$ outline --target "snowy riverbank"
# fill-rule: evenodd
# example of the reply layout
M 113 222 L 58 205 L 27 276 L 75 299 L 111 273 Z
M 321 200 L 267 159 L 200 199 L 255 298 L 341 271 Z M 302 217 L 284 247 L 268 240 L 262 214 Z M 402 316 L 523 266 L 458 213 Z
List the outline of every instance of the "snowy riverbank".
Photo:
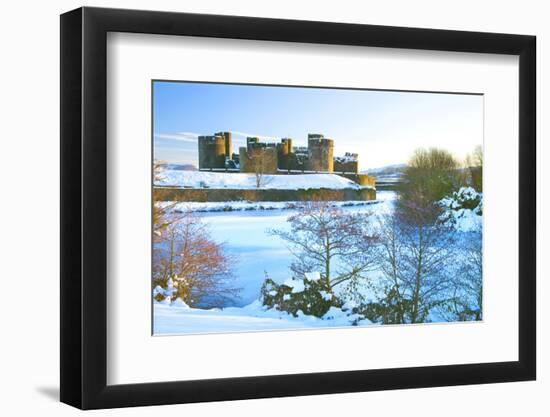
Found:
M 258 187 L 258 177 L 253 173 L 236 173 L 214 172 L 195 171 L 165 170 L 160 175 L 160 179 L 155 182 L 155 186 L 168 187 L 191 188 L 234 189 L 272 189 L 289 190 L 312 189 L 358 189 L 365 188 L 351 180 L 335 174 L 304 174 L 290 175 L 286 174 L 274 175 L 262 175 L 260 182 L 260 187 Z
M 206 213 L 207 212 L 219 212 L 277 210 L 295 210 L 301 202 L 295 201 L 282 202 L 268 201 L 261 202 L 245 201 L 230 201 L 226 202 L 160 202 L 159 207 L 168 207 L 176 212 L 182 212 L 189 211 Z M 375 200 L 361 201 L 328 201 L 334 207 L 344 208 L 348 207 L 352 208 L 354 207 L 358 208 L 382 203 L 386 197 L 383 193 L 381 197 Z
M 180 302 L 175 302 L 171 305 L 160 302 L 154 302 L 154 335 L 201 333 L 237 332 L 248 331 L 283 330 L 330 327 L 349 327 L 353 321 L 357 319 L 355 315 L 341 309 L 332 308 L 321 318 L 299 314 L 295 317 L 285 312 L 272 309 L 266 309 L 258 300 L 244 307 L 230 307 L 222 309 L 211 309 L 207 310 L 191 308 Z M 368 319 L 358 321 L 357 326 L 363 326 L 372 324 Z

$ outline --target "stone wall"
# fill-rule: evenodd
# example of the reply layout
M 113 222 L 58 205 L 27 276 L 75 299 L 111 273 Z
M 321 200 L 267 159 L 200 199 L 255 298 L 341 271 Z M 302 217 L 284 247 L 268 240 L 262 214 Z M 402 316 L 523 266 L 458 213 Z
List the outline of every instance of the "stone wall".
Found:
M 272 174 L 276 174 L 278 169 L 278 162 L 277 147 L 259 147 L 249 146 L 248 148 L 244 147 L 239 148 L 239 155 L 240 171 L 247 173 Z
M 334 164 L 334 172 L 338 173 L 342 172 L 343 173 L 357 173 L 358 171 L 358 162 L 356 161 L 350 161 L 342 162 L 338 160 L 335 159 Z
M 239 201 L 306 201 L 310 200 L 333 201 L 367 201 L 376 199 L 376 190 L 372 189 L 347 189 L 335 190 L 329 189 L 287 190 L 253 189 L 195 189 L 163 188 L 159 187 L 154 189 L 154 197 L 156 201 L 177 201 L 210 202 Z
M 360 185 L 363 186 L 368 186 L 375 187 L 376 185 L 376 181 L 375 177 L 370 176 L 367 174 L 357 174 L 355 177 L 354 181 Z

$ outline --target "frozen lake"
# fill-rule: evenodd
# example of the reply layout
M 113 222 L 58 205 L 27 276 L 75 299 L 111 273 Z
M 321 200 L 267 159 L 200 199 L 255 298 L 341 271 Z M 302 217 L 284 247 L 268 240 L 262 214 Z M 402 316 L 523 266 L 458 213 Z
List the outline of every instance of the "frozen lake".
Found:
M 266 272 L 274 281 L 282 282 L 290 277 L 289 267 L 293 257 L 283 240 L 268 233 L 268 229 L 290 229 L 286 219 L 295 212 L 289 209 L 240 211 L 222 212 L 198 213 L 202 220 L 209 225 L 212 236 L 217 243 L 223 242 L 227 250 L 237 258 L 237 264 L 235 268 L 236 286 L 242 288 L 239 298 L 234 301 L 234 306 L 245 306 L 258 298 L 261 285 L 265 278 Z M 392 210 L 396 192 L 390 191 L 378 191 L 377 196 L 378 202 L 366 206 L 342 207 L 346 211 L 358 213 L 369 212 L 383 213 Z

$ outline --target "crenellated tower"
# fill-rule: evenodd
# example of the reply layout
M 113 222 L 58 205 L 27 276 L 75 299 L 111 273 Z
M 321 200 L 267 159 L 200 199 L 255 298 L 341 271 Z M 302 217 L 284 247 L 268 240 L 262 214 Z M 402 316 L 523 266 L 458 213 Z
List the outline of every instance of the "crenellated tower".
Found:
M 199 169 L 216 169 L 225 168 L 226 154 L 226 139 L 222 136 L 215 135 L 211 136 L 198 136 Z
M 332 139 L 326 138 L 321 134 L 308 134 L 308 165 L 307 169 L 310 171 L 321 172 L 334 172 L 334 142 Z

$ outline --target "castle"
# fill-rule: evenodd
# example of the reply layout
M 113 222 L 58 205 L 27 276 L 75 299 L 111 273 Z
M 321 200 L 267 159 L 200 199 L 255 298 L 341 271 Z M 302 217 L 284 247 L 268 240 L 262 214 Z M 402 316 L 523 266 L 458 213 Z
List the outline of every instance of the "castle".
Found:
M 333 173 L 345 176 L 363 185 L 374 185 L 374 178 L 358 173 L 358 153 L 347 153 L 342 157 L 334 157 L 334 139 L 326 138 L 321 134 L 308 134 L 308 147 L 293 147 L 293 140 L 289 138 L 283 138 L 278 142 L 263 142 L 257 137 L 247 137 L 246 146 L 240 147 L 238 153 L 233 153 L 231 132 L 219 132 L 209 136 L 198 136 L 199 170 L 222 170 L 230 172 L 237 172 L 270 174 L 299 173 Z

